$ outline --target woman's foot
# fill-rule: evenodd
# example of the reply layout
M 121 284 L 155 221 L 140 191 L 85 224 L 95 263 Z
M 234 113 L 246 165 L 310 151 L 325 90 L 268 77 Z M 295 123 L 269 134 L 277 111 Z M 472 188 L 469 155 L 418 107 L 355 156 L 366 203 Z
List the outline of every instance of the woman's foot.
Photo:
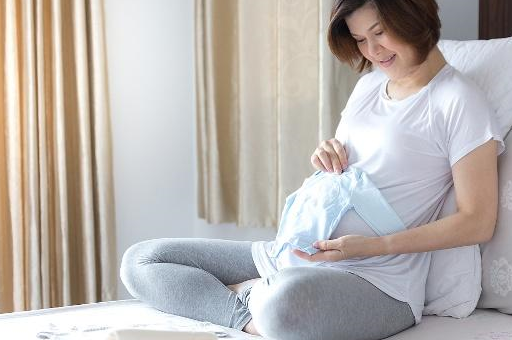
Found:
M 228 288 L 238 294 L 244 290 L 245 290 L 246 287 L 251 286 L 257 281 L 261 279 L 262 278 L 257 278 L 249 280 L 240 283 L 231 285 L 227 285 Z
M 248 280 L 240 283 L 231 285 L 227 285 L 228 288 L 233 291 L 237 294 L 239 294 L 247 288 L 251 286 L 253 286 L 255 282 L 259 280 L 262 278 L 256 278 L 254 279 Z M 260 335 L 254 325 L 254 324 L 252 319 L 249 323 L 247 323 L 243 329 L 244 332 L 254 335 Z

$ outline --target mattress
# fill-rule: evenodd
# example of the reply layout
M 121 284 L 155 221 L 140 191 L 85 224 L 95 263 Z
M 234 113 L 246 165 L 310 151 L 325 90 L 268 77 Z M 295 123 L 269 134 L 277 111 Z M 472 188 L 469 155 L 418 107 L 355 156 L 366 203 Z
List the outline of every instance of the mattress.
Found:
M 2 339 L 31 340 L 42 340 L 46 339 L 57 340 L 104 340 L 116 330 L 123 329 L 150 330 L 160 330 L 188 332 L 208 332 L 214 334 L 220 339 L 226 338 L 230 339 L 251 339 L 258 338 L 241 331 L 212 324 L 208 322 L 202 322 L 174 315 L 161 312 L 137 300 L 122 300 L 73 306 L 14 313 L 0 314 L 0 335 Z
M 512 315 L 505 314 L 492 309 L 476 309 L 469 317 L 460 319 L 450 317 L 428 316 L 423 316 L 421 323 L 407 330 L 386 339 L 387 340 L 427 340 L 438 339 L 461 340 L 512 340 Z
M 216 335 L 218 339 L 263 339 L 237 330 L 161 312 L 137 300 L 123 300 L 74 306 L 5 314 L 0 314 L 0 333 L 3 338 L 26 340 L 48 339 L 55 340 L 105 340 L 115 329 L 125 329 L 206 332 Z M 421 323 L 403 332 L 386 339 L 388 340 L 424 340 L 439 339 L 462 340 L 512 340 L 512 315 L 504 314 L 494 310 L 476 309 L 470 317 L 462 319 L 457 319 L 449 317 L 424 316 Z M 176 337 L 167 337 L 166 339 L 179 339 Z

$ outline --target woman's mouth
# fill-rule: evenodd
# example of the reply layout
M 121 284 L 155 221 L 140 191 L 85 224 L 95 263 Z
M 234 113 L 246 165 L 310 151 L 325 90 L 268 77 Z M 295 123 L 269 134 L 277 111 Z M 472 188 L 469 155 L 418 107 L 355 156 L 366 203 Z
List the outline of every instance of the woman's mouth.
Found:
M 379 63 L 382 67 L 386 68 L 390 66 L 392 66 L 391 65 L 395 59 L 396 58 L 396 54 L 393 54 L 386 59 L 379 61 Z

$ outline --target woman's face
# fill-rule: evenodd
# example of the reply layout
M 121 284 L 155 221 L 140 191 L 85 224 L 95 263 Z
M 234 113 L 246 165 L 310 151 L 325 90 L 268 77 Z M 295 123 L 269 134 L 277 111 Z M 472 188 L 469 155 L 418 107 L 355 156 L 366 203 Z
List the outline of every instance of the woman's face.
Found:
M 417 62 L 416 51 L 412 46 L 402 42 L 384 29 L 380 22 L 377 12 L 373 5 L 368 3 L 354 12 L 345 19 L 351 34 L 356 41 L 359 49 L 363 56 L 371 62 L 375 67 L 379 67 L 390 79 L 396 80 L 408 75 L 418 66 Z

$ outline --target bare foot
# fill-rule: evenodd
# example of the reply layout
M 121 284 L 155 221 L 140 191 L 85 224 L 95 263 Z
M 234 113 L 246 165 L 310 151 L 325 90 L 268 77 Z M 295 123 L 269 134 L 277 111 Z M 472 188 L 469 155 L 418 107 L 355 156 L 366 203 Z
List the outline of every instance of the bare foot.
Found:
M 238 294 L 239 293 L 244 290 L 247 286 L 251 286 L 257 281 L 261 279 L 262 278 L 257 278 L 249 280 L 240 283 L 231 285 L 227 285 L 228 288 Z
M 236 284 L 231 285 L 227 285 L 228 288 L 238 294 L 239 293 L 244 290 L 247 286 L 251 286 L 257 281 L 261 279 L 262 278 L 258 278 L 249 280 Z M 254 324 L 252 319 L 243 329 L 244 332 L 254 335 L 256 335 L 260 336 Z
M 254 324 L 252 319 L 243 329 L 244 332 L 254 335 L 256 335 L 260 336 L 262 334 L 259 334 Z

